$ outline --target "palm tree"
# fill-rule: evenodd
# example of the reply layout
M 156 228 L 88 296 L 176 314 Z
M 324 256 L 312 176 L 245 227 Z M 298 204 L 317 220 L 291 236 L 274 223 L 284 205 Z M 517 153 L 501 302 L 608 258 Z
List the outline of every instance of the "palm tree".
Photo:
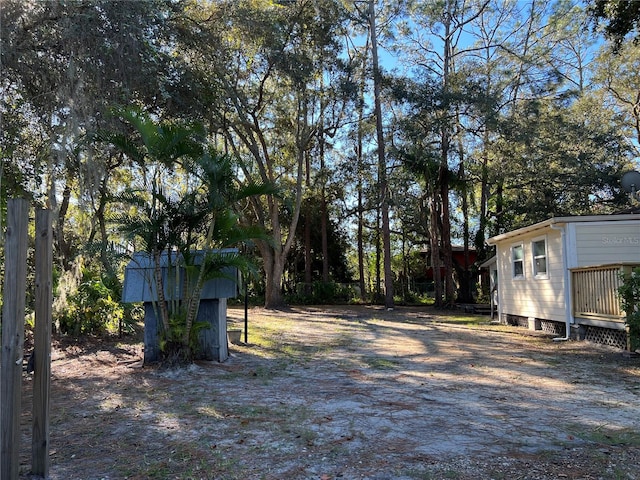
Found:
M 203 129 L 198 125 L 156 121 L 140 111 L 128 110 L 118 114 L 136 128 L 133 137 L 114 133 L 101 137 L 123 152 L 141 167 L 147 179 L 142 188 L 128 188 L 118 199 L 130 207 L 127 212 L 113 219 L 118 226 L 121 233 L 131 240 L 139 240 L 152 259 L 157 300 L 154 304 L 160 323 L 162 339 L 161 345 L 164 361 L 184 363 L 192 361 L 200 326 L 196 322 L 201 293 L 205 282 L 213 278 L 228 275 L 230 268 L 250 269 L 250 263 L 233 248 L 249 240 L 266 237 L 258 228 L 242 226 L 236 211 L 249 197 L 276 193 L 270 185 L 242 184 L 237 181 L 233 162 L 229 156 L 222 155 L 206 143 Z M 163 274 L 163 267 L 168 268 L 168 274 Z

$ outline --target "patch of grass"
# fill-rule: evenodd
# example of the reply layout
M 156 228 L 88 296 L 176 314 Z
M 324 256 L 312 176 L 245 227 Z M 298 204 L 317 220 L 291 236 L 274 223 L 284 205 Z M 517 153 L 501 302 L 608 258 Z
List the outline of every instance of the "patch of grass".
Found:
M 307 430 L 304 425 L 308 424 L 312 414 L 311 410 L 307 407 L 302 405 L 298 406 L 284 405 L 277 407 L 262 405 L 238 405 L 233 407 L 233 413 L 240 421 L 241 425 L 257 422 L 258 423 L 263 422 L 268 425 L 270 430 L 274 428 L 281 431 L 286 434 L 294 433 L 298 434 L 299 438 L 308 439 L 315 435 L 315 432 Z
M 614 467 L 613 471 L 611 473 L 612 477 L 610 478 L 613 480 L 626 480 L 630 478 L 631 478 L 628 472 L 618 467 Z
M 564 362 L 563 363 L 560 359 L 556 359 L 552 358 L 550 359 L 546 359 L 542 362 L 549 366 L 553 367 L 557 367 L 563 364 Z
M 433 473 L 426 471 L 414 469 L 412 469 L 405 472 L 405 475 L 413 479 L 420 480 L 434 480 L 437 478 Z
M 413 479 L 420 480 L 443 480 L 450 479 L 454 480 L 464 478 L 457 471 L 448 469 L 443 472 L 437 473 L 421 470 L 411 470 L 406 472 L 406 475 Z
M 490 319 L 488 316 L 479 315 L 457 314 L 443 314 L 434 318 L 434 320 L 441 323 L 470 326 L 486 326 Z
M 240 417 L 244 419 L 254 419 L 264 417 L 269 415 L 269 410 L 267 407 L 252 405 L 241 405 L 234 408 L 234 413 Z
M 327 354 L 338 348 L 348 347 L 354 343 L 355 339 L 352 333 L 338 333 L 334 336 L 331 336 L 322 342 L 318 342 L 315 338 L 312 344 L 304 343 L 303 339 L 300 339 L 294 336 L 289 338 L 286 337 L 287 332 L 295 331 L 295 325 L 286 323 L 276 325 L 270 324 L 262 325 L 254 332 L 250 332 L 249 336 L 252 344 L 261 347 L 265 356 L 273 356 L 284 357 L 290 360 L 298 360 L 304 362 L 308 361 L 319 355 Z M 259 353 L 254 350 L 251 353 Z
M 234 479 L 239 479 L 244 477 L 242 472 L 240 470 L 237 459 L 227 457 L 221 452 L 217 450 L 214 454 L 214 461 L 217 472 L 224 474 L 223 478 Z M 207 472 L 209 476 L 212 472 Z
M 219 407 L 216 405 L 210 404 L 212 405 L 197 405 L 196 408 L 197 413 L 201 415 L 205 415 L 212 418 L 218 418 L 216 419 L 224 418 L 224 415 L 219 411 Z
M 176 445 L 169 445 L 165 450 L 160 450 L 154 455 L 145 455 L 138 459 L 131 459 L 126 463 L 117 464 L 117 472 L 120 478 L 128 478 L 134 480 L 163 480 L 168 478 L 189 480 L 193 479 L 212 478 L 212 473 L 217 479 L 219 473 L 226 480 L 240 480 L 246 478 L 236 459 L 225 456 L 222 452 L 205 446 L 181 443 Z
M 505 480 L 507 479 L 507 475 L 505 473 L 501 472 L 499 472 L 491 471 L 490 478 L 494 480 Z
M 459 479 L 464 478 L 456 471 L 452 470 L 448 470 L 444 472 L 444 478 L 455 479 Z
M 318 433 L 313 430 L 306 428 L 298 430 L 298 434 L 297 437 L 307 446 L 313 446 L 315 441 L 318 437 Z
M 585 439 L 600 444 L 612 446 L 629 446 L 640 447 L 640 432 L 636 430 L 629 428 L 618 429 L 609 427 L 605 425 L 601 425 L 591 430 L 584 432 L 580 436 Z
M 399 362 L 388 358 L 380 357 L 377 356 L 373 357 L 364 357 L 362 360 L 371 368 L 375 370 L 392 370 L 398 367 Z
M 169 463 L 166 459 L 145 458 L 144 464 L 139 466 L 139 471 L 133 470 L 127 475 L 136 478 L 136 474 L 140 475 L 144 474 L 147 479 L 161 479 L 166 478 L 171 473 L 171 469 Z
M 625 446 L 640 447 L 640 431 L 630 428 L 616 428 L 605 425 L 600 425 L 593 428 L 588 428 L 581 424 L 573 424 L 569 426 L 569 431 L 571 435 L 586 441 L 609 446 Z

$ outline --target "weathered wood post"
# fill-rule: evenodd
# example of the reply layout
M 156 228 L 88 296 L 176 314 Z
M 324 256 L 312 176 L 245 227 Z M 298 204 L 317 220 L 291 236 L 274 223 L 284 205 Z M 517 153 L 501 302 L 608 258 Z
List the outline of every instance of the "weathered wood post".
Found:
M 47 479 L 49 475 L 49 420 L 51 353 L 52 297 L 52 238 L 51 211 L 40 209 L 36 211 L 35 224 L 35 320 L 33 398 L 32 441 L 32 475 Z
M 2 350 L 0 406 L 0 443 L 1 447 L 0 460 L 0 479 L 5 480 L 17 480 L 19 470 L 19 442 L 20 438 L 19 423 L 21 412 L 21 385 L 23 362 L 24 327 L 28 234 L 29 210 L 29 202 L 22 199 L 10 199 L 7 204 L 7 212 L 5 254 L 5 276 L 3 296 L 2 321 Z

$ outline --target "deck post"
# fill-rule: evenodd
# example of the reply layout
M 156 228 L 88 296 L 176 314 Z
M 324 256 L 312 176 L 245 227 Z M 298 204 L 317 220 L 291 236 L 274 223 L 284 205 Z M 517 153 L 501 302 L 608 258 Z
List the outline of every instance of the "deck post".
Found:
M 21 398 L 21 386 L 23 363 L 25 309 L 29 208 L 29 201 L 22 199 L 10 199 L 7 203 L 7 212 L 5 254 L 5 276 L 3 292 L 2 323 L 2 355 L 0 393 L 0 444 L 1 448 L 0 459 L 0 479 L 5 480 L 17 480 L 19 469 Z
M 34 348 L 33 407 L 32 432 L 32 474 L 41 478 L 49 478 L 49 414 L 50 392 L 51 350 L 52 303 L 52 236 L 51 211 L 39 209 L 36 213 L 35 222 L 36 235 L 35 242 L 35 325 Z

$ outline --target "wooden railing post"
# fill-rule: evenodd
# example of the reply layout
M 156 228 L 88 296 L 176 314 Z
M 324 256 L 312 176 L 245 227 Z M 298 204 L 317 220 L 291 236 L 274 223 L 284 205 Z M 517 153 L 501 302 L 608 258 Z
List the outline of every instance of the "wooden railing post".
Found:
M 29 202 L 22 199 L 12 199 L 7 201 L 7 212 L 5 254 L 5 273 L 2 314 L 2 354 L 0 396 L 0 443 L 1 447 L 0 460 L 0 479 L 5 480 L 14 480 L 18 478 L 19 465 L 20 437 L 19 422 L 21 414 L 21 385 L 23 362 L 26 279 L 29 209 Z
M 52 236 L 51 211 L 38 209 L 36 212 L 35 223 L 35 318 L 34 353 L 33 402 L 32 439 L 32 475 L 47 479 L 49 475 L 49 420 L 51 353 L 52 297 Z

